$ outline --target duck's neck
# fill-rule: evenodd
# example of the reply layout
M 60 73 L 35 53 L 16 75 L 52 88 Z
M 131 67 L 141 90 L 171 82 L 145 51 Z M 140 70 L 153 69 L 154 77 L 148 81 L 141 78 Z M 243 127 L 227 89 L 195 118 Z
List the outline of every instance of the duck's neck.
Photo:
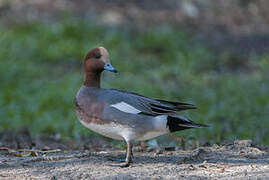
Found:
M 86 71 L 84 74 L 84 80 L 83 85 L 87 86 L 88 87 L 93 87 L 100 88 L 100 82 L 101 72 L 94 72 Z

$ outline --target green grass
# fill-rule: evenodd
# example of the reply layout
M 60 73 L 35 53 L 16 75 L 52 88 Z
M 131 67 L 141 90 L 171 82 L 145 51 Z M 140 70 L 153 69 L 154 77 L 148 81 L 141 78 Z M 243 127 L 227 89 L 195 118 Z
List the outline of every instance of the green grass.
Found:
M 170 100 L 195 103 L 199 109 L 182 113 L 197 122 L 211 125 L 211 128 L 185 131 L 176 134 L 181 136 L 214 142 L 220 142 L 224 140 L 243 139 L 252 139 L 260 143 L 269 144 L 269 123 L 268 119 L 269 105 L 269 56 L 253 56 L 248 59 L 242 59 L 227 52 L 216 54 L 210 49 L 206 48 L 204 44 L 194 43 L 191 34 L 185 33 L 178 27 L 168 26 L 151 29 L 144 32 L 133 29 L 125 29 L 121 27 L 108 27 L 94 25 L 87 20 L 76 20 L 67 17 L 60 23 L 47 24 L 35 23 L 0 28 L 0 129 L 14 129 L 21 126 L 28 127 L 33 134 L 53 134 L 60 133 L 64 136 L 77 137 L 87 134 L 94 135 L 77 121 L 73 108 L 73 102 L 75 95 L 83 80 L 82 63 L 87 50 L 97 46 L 104 46 L 109 50 L 113 65 L 121 72 L 115 75 L 107 72 L 103 76 L 102 86 L 134 91 L 148 96 Z

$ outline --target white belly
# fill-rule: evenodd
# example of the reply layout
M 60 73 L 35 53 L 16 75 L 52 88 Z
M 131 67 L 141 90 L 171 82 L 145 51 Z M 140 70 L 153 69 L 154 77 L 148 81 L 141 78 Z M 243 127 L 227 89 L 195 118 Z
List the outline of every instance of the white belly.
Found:
M 102 135 L 113 139 L 122 140 L 136 140 L 141 141 L 151 139 L 161 135 L 166 134 L 166 132 L 156 131 L 151 131 L 144 134 L 141 134 L 134 131 L 133 129 L 119 125 L 115 125 L 114 123 L 106 124 L 99 125 L 94 123 L 88 123 L 88 124 L 82 121 L 80 121 L 83 125 L 93 131 Z
M 91 123 L 86 123 L 85 121 L 81 120 L 80 121 L 83 125 L 93 131 L 102 135 L 113 139 L 130 141 L 128 140 L 135 140 L 142 141 L 151 139 L 159 136 L 165 134 L 167 134 L 169 131 L 166 126 L 166 115 L 164 116 L 157 116 L 153 121 L 153 127 L 155 127 L 150 130 L 152 131 L 147 131 L 137 132 L 137 130 L 130 127 L 114 123 L 114 122 L 99 125 L 99 124 L 94 123 L 90 122 Z
M 149 132 L 148 132 L 144 134 L 138 138 L 137 139 L 138 141 L 142 141 L 151 139 L 159 136 L 165 134 L 167 134 L 167 132 L 159 131 L 151 131 Z
M 123 130 L 123 128 L 112 123 L 108 124 L 103 124 L 101 125 L 93 123 L 85 123 L 84 121 L 80 121 L 84 126 L 95 132 L 110 138 L 120 140 L 124 140 L 124 138 L 121 133 Z

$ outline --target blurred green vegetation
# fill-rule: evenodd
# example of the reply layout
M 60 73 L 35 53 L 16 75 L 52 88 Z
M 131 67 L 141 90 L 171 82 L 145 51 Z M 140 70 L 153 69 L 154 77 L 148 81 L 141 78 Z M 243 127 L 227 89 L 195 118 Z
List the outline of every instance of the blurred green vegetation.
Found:
M 192 34 L 184 32 L 179 27 L 171 26 L 164 26 L 147 30 L 136 30 L 131 28 L 113 27 L 94 25 L 87 19 L 83 20 L 67 18 L 58 23 L 46 24 L 37 22 L 0 28 L 0 122 L 0 129 L 14 129 L 21 126 L 28 127 L 33 134 L 53 134 L 60 133 L 65 136 L 78 138 L 82 135 L 93 134 L 77 121 L 73 108 L 73 102 L 75 95 L 83 80 L 83 59 L 88 50 L 97 46 L 104 46 L 109 50 L 113 65 L 121 72 L 117 74 L 106 72 L 103 77 L 102 86 L 133 91 L 151 97 L 177 101 L 190 102 L 198 106 L 198 109 L 182 113 L 197 122 L 211 125 L 211 128 L 190 130 L 176 133 L 187 138 L 194 138 L 211 142 L 220 142 L 224 140 L 243 139 L 252 139 L 257 142 L 269 144 L 269 123 L 268 119 L 269 105 L 269 55 L 258 56 L 254 54 L 250 57 L 240 57 L 225 51 L 217 54 L 203 44 L 193 41 Z

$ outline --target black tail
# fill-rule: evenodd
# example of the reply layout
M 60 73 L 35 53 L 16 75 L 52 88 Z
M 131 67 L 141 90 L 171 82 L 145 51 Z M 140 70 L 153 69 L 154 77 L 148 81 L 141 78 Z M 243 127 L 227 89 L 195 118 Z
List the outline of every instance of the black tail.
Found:
M 198 124 L 184 117 L 175 115 L 169 115 L 167 118 L 167 127 L 169 128 L 170 132 L 180 131 L 181 130 L 193 128 L 197 128 L 208 127 L 207 125 Z

